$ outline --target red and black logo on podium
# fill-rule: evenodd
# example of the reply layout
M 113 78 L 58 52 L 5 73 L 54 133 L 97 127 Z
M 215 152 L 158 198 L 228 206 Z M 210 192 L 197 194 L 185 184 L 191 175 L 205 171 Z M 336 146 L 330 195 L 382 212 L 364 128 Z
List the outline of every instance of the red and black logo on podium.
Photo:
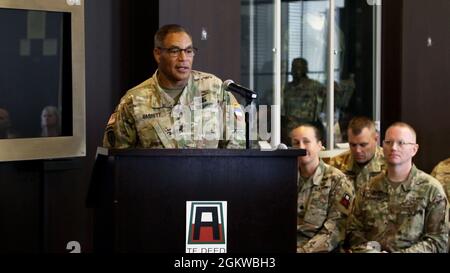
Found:
M 186 232 L 187 240 L 186 253 L 222 253 L 226 252 L 226 223 L 227 201 L 187 201 L 186 205 L 187 213 L 187 219 Z

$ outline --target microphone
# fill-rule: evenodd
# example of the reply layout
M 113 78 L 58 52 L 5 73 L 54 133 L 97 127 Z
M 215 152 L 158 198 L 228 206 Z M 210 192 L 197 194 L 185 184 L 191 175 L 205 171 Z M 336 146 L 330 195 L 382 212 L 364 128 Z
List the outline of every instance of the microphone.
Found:
M 280 150 L 284 150 L 288 149 L 287 145 L 283 143 L 280 143 L 277 148 Z
M 223 84 L 224 89 L 228 91 L 232 91 L 237 93 L 241 95 L 247 99 L 256 99 L 257 97 L 257 93 L 249 89 L 234 83 L 234 81 L 230 79 L 224 81 Z
M 368 243 L 367 241 L 366 249 L 370 252 L 372 251 L 377 252 L 381 252 L 381 244 L 379 242 L 375 241 L 369 241 Z

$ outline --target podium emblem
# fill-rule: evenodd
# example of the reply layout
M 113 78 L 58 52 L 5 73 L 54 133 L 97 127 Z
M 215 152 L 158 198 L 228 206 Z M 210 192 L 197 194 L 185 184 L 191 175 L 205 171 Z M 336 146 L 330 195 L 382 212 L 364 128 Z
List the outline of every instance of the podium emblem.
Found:
M 227 201 L 186 201 L 186 253 L 226 253 L 226 246 L 227 206 Z

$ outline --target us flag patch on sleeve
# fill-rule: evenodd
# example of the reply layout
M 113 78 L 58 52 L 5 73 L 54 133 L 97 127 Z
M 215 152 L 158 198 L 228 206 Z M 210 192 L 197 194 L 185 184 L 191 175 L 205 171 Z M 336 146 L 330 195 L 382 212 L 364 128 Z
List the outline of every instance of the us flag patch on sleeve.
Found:
M 234 111 L 234 113 L 236 117 L 238 120 L 242 120 L 244 118 L 244 114 L 240 108 L 235 108 Z

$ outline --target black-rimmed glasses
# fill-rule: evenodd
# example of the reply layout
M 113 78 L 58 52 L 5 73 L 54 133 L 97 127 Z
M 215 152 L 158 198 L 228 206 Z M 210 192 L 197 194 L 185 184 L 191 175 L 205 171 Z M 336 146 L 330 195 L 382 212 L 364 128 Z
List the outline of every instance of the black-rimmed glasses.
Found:
M 169 56 L 174 57 L 178 57 L 184 50 L 185 55 L 188 57 L 193 57 L 196 53 L 198 49 L 194 47 L 189 47 L 184 49 L 176 47 L 166 48 L 160 47 L 156 47 L 159 49 L 168 52 Z

